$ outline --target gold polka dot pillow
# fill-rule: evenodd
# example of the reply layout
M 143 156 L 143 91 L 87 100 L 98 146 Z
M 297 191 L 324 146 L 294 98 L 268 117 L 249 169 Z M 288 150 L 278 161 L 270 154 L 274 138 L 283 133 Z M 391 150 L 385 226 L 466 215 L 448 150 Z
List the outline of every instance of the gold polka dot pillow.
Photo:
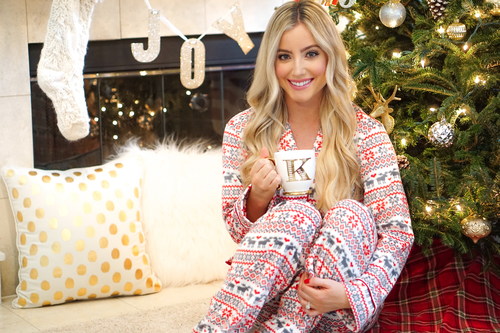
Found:
M 142 167 L 134 160 L 117 160 L 98 167 L 82 168 L 60 171 L 53 171 L 14 167 L 3 167 L 2 175 L 7 187 L 16 226 L 19 261 L 19 283 L 16 290 L 17 297 L 13 301 L 13 307 L 24 308 L 63 303 L 74 300 L 90 299 L 121 295 L 137 295 L 155 292 L 161 290 L 161 283 L 151 270 L 149 257 L 145 251 L 145 241 L 141 221 L 141 207 L 140 203 L 142 176 Z

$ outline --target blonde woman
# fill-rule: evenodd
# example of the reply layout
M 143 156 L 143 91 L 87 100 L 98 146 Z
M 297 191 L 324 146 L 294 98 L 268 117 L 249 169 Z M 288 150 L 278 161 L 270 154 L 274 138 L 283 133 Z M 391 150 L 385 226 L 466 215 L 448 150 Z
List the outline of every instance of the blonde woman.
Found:
M 229 232 L 239 246 L 221 290 L 213 297 L 208 313 L 195 328 L 194 332 L 309 332 L 364 331 L 375 321 L 383 302 L 400 274 L 413 242 L 413 236 L 407 204 L 393 147 L 382 125 L 352 104 L 354 85 L 348 71 L 344 45 L 330 17 L 321 6 L 312 1 L 287 2 L 275 11 L 264 34 L 257 59 L 253 81 L 248 93 L 249 109 L 240 113 L 227 123 L 223 143 L 223 216 Z M 314 195 L 286 195 L 280 187 L 281 180 L 272 161 L 273 151 L 315 149 L 317 159 Z

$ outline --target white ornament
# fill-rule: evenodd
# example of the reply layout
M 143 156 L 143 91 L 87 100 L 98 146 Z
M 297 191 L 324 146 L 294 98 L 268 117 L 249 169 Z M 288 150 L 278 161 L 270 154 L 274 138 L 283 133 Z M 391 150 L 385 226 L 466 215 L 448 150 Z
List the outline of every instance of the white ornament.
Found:
M 131 46 L 132 53 L 135 59 L 140 62 L 151 62 L 159 56 L 160 50 L 160 42 L 161 40 L 159 32 L 160 28 L 160 11 L 158 10 L 151 9 L 149 14 L 148 35 L 148 49 L 145 51 L 143 43 L 132 43 Z
M 401 25 L 404 21 L 406 17 L 406 10 L 404 6 L 400 2 L 400 0 L 390 0 L 389 2 L 382 6 L 379 12 L 379 17 L 382 23 L 386 26 L 390 28 L 394 28 Z
M 180 52 L 180 78 L 183 86 L 189 89 L 194 89 L 199 87 L 203 83 L 205 74 L 205 49 L 204 45 L 200 40 L 191 38 L 185 41 L 182 46 Z M 192 60 L 194 57 L 194 65 Z
M 224 19 L 220 19 L 213 23 L 213 26 L 223 32 L 238 43 L 245 55 L 254 47 L 254 44 L 249 37 L 244 28 L 244 24 L 241 10 L 237 2 L 231 9 L 233 24 L 231 24 Z
M 353 6 L 355 4 L 356 0 L 339 0 L 339 2 L 338 2 L 341 7 L 345 8 L 349 8 Z

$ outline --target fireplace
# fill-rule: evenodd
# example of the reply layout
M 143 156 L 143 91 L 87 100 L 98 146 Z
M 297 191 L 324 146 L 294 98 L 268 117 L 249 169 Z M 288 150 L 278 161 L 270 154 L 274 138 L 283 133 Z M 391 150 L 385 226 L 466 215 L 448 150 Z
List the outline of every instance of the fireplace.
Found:
M 142 147 L 150 147 L 165 140 L 188 143 L 194 140 L 204 140 L 208 150 L 221 144 L 224 126 L 231 117 L 248 106 L 245 99 L 245 94 L 250 82 L 261 34 L 249 34 L 256 47 L 245 56 L 236 43 L 223 35 L 205 36 L 203 40 L 206 48 L 206 68 L 204 83 L 196 89 L 187 89 L 181 85 L 179 75 L 179 51 L 183 40 L 177 37 L 162 37 L 160 55 L 152 63 L 138 63 L 132 56 L 129 45 L 133 42 L 146 42 L 142 39 L 90 42 L 85 60 L 84 77 L 84 88 L 90 120 L 90 134 L 85 138 L 76 142 L 69 142 L 59 132 L 56 121 L 56 115 L 51 102 L 36 83 L 36 68 L 43 44 L 33 44 L 29 46 L 30 58 L 34 159 L 35 167 L 45 169 L 64 169 L 102 164 L 114 154 L 118 148 L 131 140 L 136 140 Z

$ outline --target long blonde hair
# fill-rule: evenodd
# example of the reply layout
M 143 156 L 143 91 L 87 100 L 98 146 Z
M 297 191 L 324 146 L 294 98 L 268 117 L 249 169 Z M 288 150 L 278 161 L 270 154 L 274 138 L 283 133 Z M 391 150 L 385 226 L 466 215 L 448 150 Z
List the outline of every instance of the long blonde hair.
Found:
M 248 155 L 240 170 L 245 185 L 250 182 L 249 175 L 252 166 L 259 157 L 259 153 L 262 147 L 266 147 L 270 152 L 275 152 L 287 118 L 287 111 L 283 92 L 279 85 L 275 72 L 275 62 L 277 58 L 277 52 L 282 34 L 302 22 L 311 32 L 319 46 L 328 55 L 328 62 L 326 70 L 326 84 L 320 108 L 320 119 L 323 136 L 323 145 L 318 157 L 316 169 L 316 205 L 321 211 L 326 211 L 338 201 L 359 195 L 361 188 L 359 176 L 359 165 L 353 140 L 356 128 L 356 115 L 351 101 L 355 88 L 353 81 L 348 70 L 345 46 L 331 18 L 319 4 L 309 0 L 289 1 L 278 8 L 270 19 L 262 40 L 258 54 L 252 83 L 247 94 L 248 103 L 254 111 L 244 131 L 243 139 Z

